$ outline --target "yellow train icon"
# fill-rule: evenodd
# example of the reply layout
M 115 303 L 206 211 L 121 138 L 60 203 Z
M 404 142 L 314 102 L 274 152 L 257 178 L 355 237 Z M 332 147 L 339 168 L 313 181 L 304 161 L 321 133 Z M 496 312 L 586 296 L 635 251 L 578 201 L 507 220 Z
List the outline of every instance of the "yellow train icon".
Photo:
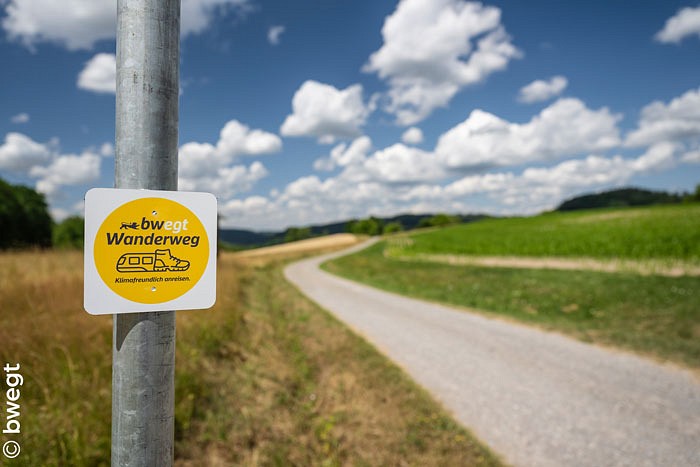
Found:
M 117 260 L 116 268 L 118 272 L 153 272 L 176 271 L 185 271 L 189 269 L 190 261 L 180 259 L 172 255 L 169 249 L 158 249 L 154 252 L 142 253 L 125 253 Z

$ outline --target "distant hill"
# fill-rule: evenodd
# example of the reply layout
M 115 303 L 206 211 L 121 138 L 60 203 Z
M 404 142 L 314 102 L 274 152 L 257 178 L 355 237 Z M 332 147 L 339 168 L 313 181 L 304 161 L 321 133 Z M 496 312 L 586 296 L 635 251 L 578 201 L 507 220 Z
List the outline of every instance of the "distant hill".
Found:
M 624 188 L 598 193 L 578 196 L 563 202 L 556 210 L 559 211 L 567 211 L 596 208 L 635 206 L 678 203 L 683 201 L 684 196 L 679 194 L 675 194 L 659 191 L 653 191 L 635 188 Z
M 246 248 L 284 243 L 287 231 L 273 232 L 257 232 L 245 230 L 227 229 L 221 229 L 219 232 L 219 240 L 228 244 Z M 376 218 L 385 225 L 395 222 L 400 223 L 404 230 L 411 230 L 417 228 L 422 220 L 433 217 L 436 214 L 423 214 L 419 215 L 407 214 L 384 218 Z M 308 226 L 309 232 L 311 237 L 347 232 L 347 228 L 349 223 L 358 219 L 350 219 L 346 221 L 319 225 Z M 462 222 L 471 222 L 486 217 L 485 215 L 475 214 L 459 215 L 458 216 Z
M 218 240 L 233 245 L 241 246 L 262 245 L 272 242 L 276 233 L 272 232 L 255 232 L 246 230 L 226 229 L 221 229 L 218 233 Z

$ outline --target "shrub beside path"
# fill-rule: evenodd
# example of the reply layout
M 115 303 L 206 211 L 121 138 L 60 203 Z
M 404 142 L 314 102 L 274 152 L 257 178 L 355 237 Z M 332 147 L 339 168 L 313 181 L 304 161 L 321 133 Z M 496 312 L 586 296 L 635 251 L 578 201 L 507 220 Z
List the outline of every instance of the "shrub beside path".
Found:
M 700 462 L 700 380 L 688 371 L 655 363 L 627 353 L 596 347 L 556 334 L 381 291 L 334 276 L 320 270 L 319 263 L 368 245 L 364 244 L 339 254 L 326 255 L 292 264 L 285 271 L 286 277 L 308 296 L 350 326 L 402 367 L 451 411 L 457 419 L 510 463 L 517 466 L 662 466 L 698 466 Z

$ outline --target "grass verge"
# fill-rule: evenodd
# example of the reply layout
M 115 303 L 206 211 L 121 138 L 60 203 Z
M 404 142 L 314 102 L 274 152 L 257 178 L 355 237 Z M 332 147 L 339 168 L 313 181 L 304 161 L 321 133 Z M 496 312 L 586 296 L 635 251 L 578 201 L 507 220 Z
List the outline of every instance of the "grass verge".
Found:
M 666 277 L 616 273 L 475 267 L 398 260 L 382 255 L 387 243 L 381 242 L 364 251 L 326 263 L 323 268 L 333 273 L 387 290 L 423 299 L 482 310 L 488 314 L 507 317 L 569 334 L 581 340 L 619 347 L 684 364 L 696 369 L 700 367 L 700 277 Z
M 460 427 L 421 389 L 373 348 L 303 296 L 283 279 L 282 271 L 283 262 L 274 259 L 250 268 L 244 268 L 242 302 L 245 311 L 239 319 L 221 314 L 219 320 L 237 319 L 239 349 L 207 360 L 211 368 L 203 375 L 206 388 L 217 388 L 207 401 L 208 409 L 194 420 L 178 445 L 179 464 L 188 466 L 223 465 L 500 465 L 499 461 Z M 229 339 L 223 338 L 219 345 L 224 345 Z

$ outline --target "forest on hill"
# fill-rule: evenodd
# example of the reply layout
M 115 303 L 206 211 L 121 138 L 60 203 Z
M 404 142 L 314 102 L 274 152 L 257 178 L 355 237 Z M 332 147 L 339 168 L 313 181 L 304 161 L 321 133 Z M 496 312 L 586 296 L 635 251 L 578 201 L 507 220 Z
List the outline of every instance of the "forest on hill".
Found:
M 606 191 L 599 193 L 587 194 L 578 196 L 565 201 L 557 207 L 556 211 L 570 211 L 575 210 L 613 207 L 642 206 L 660 204 L 671 204 L 692 201 L 700 201 L 700 184 L 697 185 L 694 193 L 670 193 L 662 191 L 654 191 L 631 187 Z

